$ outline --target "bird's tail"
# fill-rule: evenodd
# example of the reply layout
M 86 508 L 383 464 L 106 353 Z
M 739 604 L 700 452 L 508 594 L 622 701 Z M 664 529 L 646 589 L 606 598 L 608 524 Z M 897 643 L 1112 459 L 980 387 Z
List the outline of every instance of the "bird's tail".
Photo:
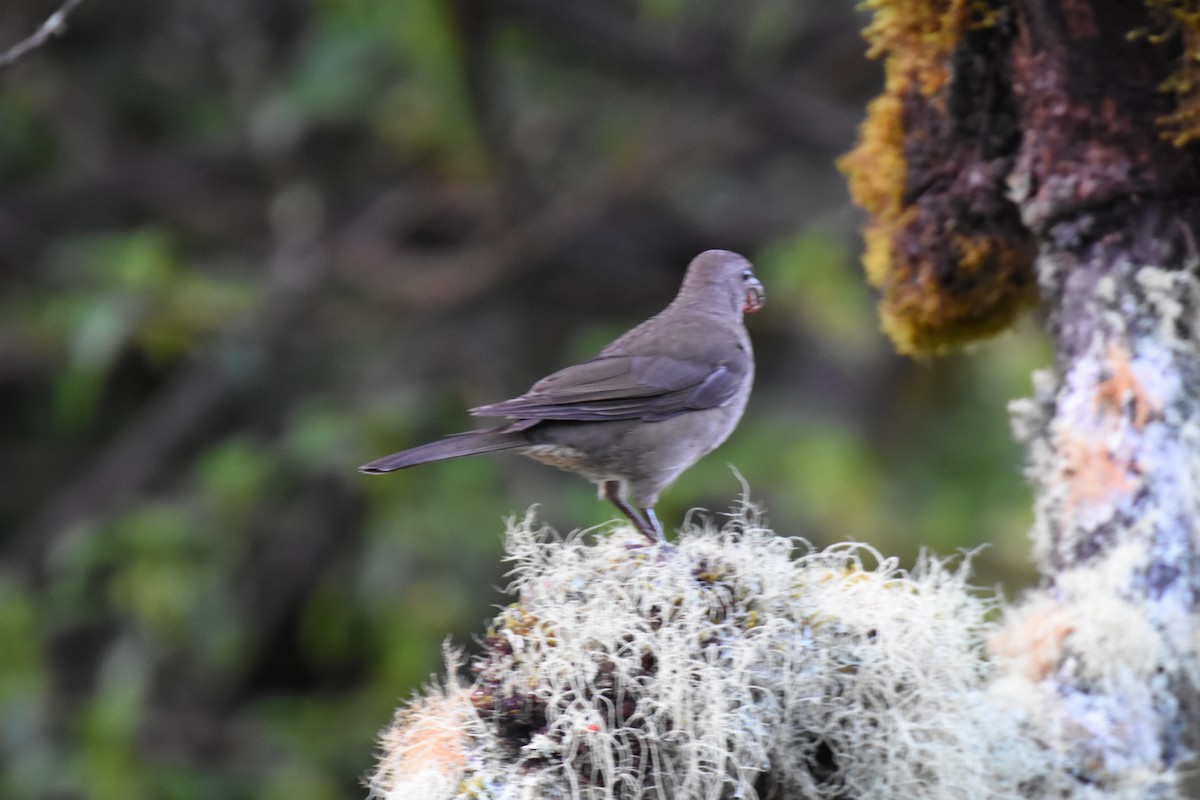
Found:
M 471 455 L 512 449 L 528 444 L 528 440 L 518 432 L 507 431 L 503 428 L 494 428 L 458 434 L 379 458 L 360 467 L 362 473 L 381 474 L 420 464 Z

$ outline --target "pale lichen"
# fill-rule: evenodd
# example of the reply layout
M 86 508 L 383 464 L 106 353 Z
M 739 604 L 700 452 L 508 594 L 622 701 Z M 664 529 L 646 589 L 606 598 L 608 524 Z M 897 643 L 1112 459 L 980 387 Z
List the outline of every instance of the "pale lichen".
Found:
M 994 601 L 967 585 L 967 568 L 925 557 L 911 573 L 864 545 L 844 544 L 818 552 L 802 541 L 775 536 L 747 509 L 718 531 L 710 522 L 687 525 L 673 548 L 638 547 L 633 532 L 622 527 L 587 544 L 581 535 L 553 541 L 528 518 L 510 528 L 508 539 L 515 601 L 496 618 L 469 688 L 433 694 L 401 711 L 372 786 L 389 800 L 412 797 L 413 775 L 441 771 L 433 798 L 713 798 L 754 797 L 770 788 L 796 798 L 960 798 L 1028 796 L 1027 787 L 1045 784 L 1045 755 L 1034 740 L 1022 735 L 1019 715 L 991 701 L 983 643 L 995 628 L 986 618 Z M 426 764 L 412 761 L 432 701 L 461 741 L 462 761 L 440 755 L 455 748 L 434 747 Z M 475 716 L 469 723 L 459 716 L 467 693 Z
M 990 643 L 999 676 L 992 690 L 1022 712 L 1049 752 L 1058 754 L 1059 770 L 1076 776 L 1079 796 L 1181 798 L 1180 776 L 1195 747 L 1192 704 L 1200 686 L 1200 621 L 1195 599 L 1200 593 L 1197 522 L 1200 517 L 1200 282 L 1193 235 L 1183 218 L 1167 218 L 1153 236 L 1064 237 L 1038 259 L 1039 279 L 1051 307 L 1050 326 L 1058 345 L 1058 366 L 1035 375 L 1033 398 L 1012 405 L 1014 431 L 1028 445 L 1028 475 L 1038 490 L 1032 540 L 1047 584 L 1008 612 L 1003 632 Z M 1140 262 L 1135 252 L 1183 261 L 1174 268 Z

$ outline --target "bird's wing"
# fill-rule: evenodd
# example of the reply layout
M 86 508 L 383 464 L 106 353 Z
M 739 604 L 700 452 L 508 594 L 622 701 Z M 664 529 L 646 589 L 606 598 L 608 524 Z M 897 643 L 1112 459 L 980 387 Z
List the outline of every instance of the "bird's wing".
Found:
M 736 359 L 720 363 L 687 360 L 665 355 L 615 355 L 600 357 L 556 372 L 538 382 L 524 396 L 471 409 L 473 415 L 529 419 L 591 421 L 629 419 L 652 421 L 666 419 L 687 411 L 710 408 L 726 404 L 735 394 L 745 378 L 745 365 Z

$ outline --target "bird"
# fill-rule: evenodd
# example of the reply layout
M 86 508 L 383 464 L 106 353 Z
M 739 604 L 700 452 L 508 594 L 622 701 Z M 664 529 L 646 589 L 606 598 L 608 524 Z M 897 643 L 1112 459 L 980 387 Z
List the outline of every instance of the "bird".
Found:
M 374 460 L 358 468 L 368 474 L 383 474 L 425 463 L 492 452 L 511 451 L 579 475 L 597 485 L 599 497 L 612 503 L 652 543 L 666 542 L 662 526 L 654 511 L 659 495 L 685 471 L 727 439 L 742 417 L 754 380 L 754 358 L 743 315 L 761 309 L 766 294 L 748 259 L 729 250 L 706 250 L 691 260 L 675 298 L 661 311 L 617 338 L 592 358 L 548 375 L 518 397 L 469 409 L 473 416 L 506 418 L 506 424 L 452 435 Z

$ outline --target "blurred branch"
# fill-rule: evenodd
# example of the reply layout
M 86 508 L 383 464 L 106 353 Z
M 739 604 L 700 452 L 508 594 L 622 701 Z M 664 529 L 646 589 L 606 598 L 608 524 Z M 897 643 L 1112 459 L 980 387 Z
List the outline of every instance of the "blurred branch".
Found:
M 795 146 L 815 148 L 828 153 L 840 153 L 852 137 L 861 112 L 800 86 L 794 79 L 785 84 L 741 73 L 730 59 L 703 52 L 686 39 L 684 44 L 676 44 L 662 31 L 650 30 L 645 23 L 632 21 L 615 13 L 616 4 L 563 3 L 552 0 L 499 0 L 492 7 L 543 31 L 549 40 L 564 44 L 575 57 L 590 57 L 603 63 L 608 71 L 629 73 L 641 83 L 656 75 L 687 82 L 691 88 L 715 98 L 732 111 L 748 116 L 761 126 L 776 133 Z
M 183 441 L 206 429 L 208 422 L 226 405 L 236 385 L 228 371 L 212 360 L 204 359 L 182 370 L 161 393 L 149 402 L 146 409 L 74 479 L 66 481 L 56 494 L 43 502 L 41 514 L 13 536 L 5 559 L 27 566 L 28 574 L 36 581 L 45 567 L 44 554 L 51 551 L 56 540 L 68 531 L 73 523 L 119 509 L 139 495 L 153 478 L 161 474 L 165 463 Z
M 44 45 L 53 37 L 61 36 L 67 29 L 68 17 L 86 0 L 67 0 L 64 4 L 46 20 L 35 33 L 0 53 L 0 69 L 10 66 L 34 50 Z
M 727 136 L 718 143 L 681 144 L 653 149 L 614 169 L 608 170 L 562 195 L 516 227 L 484 244 L 445 256 L 432 256 L 420 250 L 396 245 L 383 232 L 372 230 L 370 224 L 353 225 L 342 241 L 340 262 L 342 275 L 374 293 L 402 305 L 434 308 L 454 305 L 543 262 L 619 205 L 652 186 L 684 156 L 695 157 L 698 150 L 736 147 L 736 136 Z M 363 219 L 382 216 L 369 211 Z

